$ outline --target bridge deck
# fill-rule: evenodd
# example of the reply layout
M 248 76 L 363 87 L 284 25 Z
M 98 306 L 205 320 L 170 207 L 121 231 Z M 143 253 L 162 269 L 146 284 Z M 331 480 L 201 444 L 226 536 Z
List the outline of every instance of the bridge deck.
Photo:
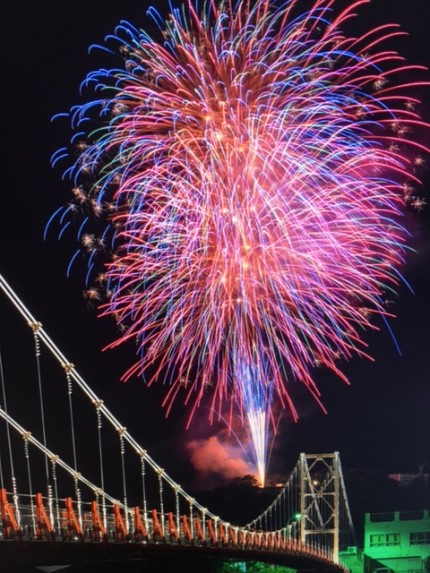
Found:
M 10 573 L 27 573 L 39 571 L 54 573 L 57 569 L 53 566 L 58 566 L 58 571 L 86 573 L 108 573 L 112 571 L 124 573 L 146 572 L 155 573 L 159 571 L 165 573 L 172 571 L 178 572 L 209 573 L 216 570 L 220 562 L 230 559 L 241 561 L 258 561 L 285 566 L 304 572 L 344 573 L 343 567 L 328 561 L 298 554 L 272 551 L 256 551 L 225 546 L 168 544 L 164 543 L 128 543 L 80 542 L 20 541 L 10 540 L 0 542 L 0 556 L 1 570 Z

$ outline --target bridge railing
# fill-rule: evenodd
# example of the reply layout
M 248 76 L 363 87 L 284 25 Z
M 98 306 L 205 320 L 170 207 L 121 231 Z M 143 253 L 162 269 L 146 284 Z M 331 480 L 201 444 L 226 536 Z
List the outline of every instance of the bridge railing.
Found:
M 145 514 L 137 506 L 126 513 L 119 503 L 105 506 L 106 510 L 103 514 L 97 501 L 80 503 L 70 498 L 58 499 L 54 498 L 50 500 L 40 494 L 20 496 L 18 505 L 12 501 L 12 494 L 0 489 L 0 540 L 8 539 L 65 541 L 72 542 L 107 542 L 164 543 L 201 546 L 228 547 L 239 549 L 252 549 L 262 551 L 285 552 L 302 556 L 309 556 L 330 562 L 333 558 L 325 548 L 316 546 L 311 547 L 289 537 L 287 529 L 270 532 L 248 530 L 228 524 L 222 520 L 202 519 L 198 516 L 191 518 L 187 515 L 178 516 L 170 512 L 160 515 L 156 509 Z

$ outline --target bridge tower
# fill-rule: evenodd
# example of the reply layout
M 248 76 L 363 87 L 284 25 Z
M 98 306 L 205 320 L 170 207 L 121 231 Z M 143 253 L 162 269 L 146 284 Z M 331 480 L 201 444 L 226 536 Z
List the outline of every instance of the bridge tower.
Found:
M 340 540 L 341 532 L 343 531 L 342 522 L 346 520 L 351 528 L 352 521 L 346 496 L 339 454 L 338 452 L 324 454 L 309 454 L 301 453 L 299 462 L 300 489 L 300 539 L 303 544 L 314 543 L 323 545 L 327 544 L 332 547 L 334 561 L 338 562 L 339 558 Z

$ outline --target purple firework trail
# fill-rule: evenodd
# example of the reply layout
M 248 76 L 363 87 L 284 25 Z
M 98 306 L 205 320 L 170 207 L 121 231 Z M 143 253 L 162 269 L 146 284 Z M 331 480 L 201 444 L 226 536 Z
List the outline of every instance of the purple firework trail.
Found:
M 221 412 L 226 402 L 247 423 L 254 447 L 260 478 L 264 482 L 268 430 L 272 409 L 279 405 L 298 418 L 291 394 L 291 381 L 301 381 L 320 404 L 320 395 L 312 372 L 322 365 L 347 383 L 338 363 L 355 355 L 368 356 L 362 332 L 376 327 L 374 319 L 389 316 L 383 302 L 400 282 L 407 234 L 399 220 L 407 202 L 420 206 L 423 200 L 412 192 L 417 183 L 416 169 L 428 151 L 411 136 L 426 125 L 420 118 L 415 93 L 425 82 L 404 80 L 419 75 L 422 66 L 410 66 L 385 44 L 403 33 L 396 24 L 380 26 L 359 37 L 347 37 L 341 29 L 368 0 L 357 0 L 337 15 L 333 10 L 334 0 L 316 0 L 309 10 L 299 13 L 300 0 L 288 0 L 278 7 L 267 0 L 206 3 L 200 12 L 190 0 L 163 21 L 154 9 L 149 10 L 163 37 L 161 43 L 128 23 L 121 23 L 108 41 L 122 58 L 122 68 L 90 72 L 83 85 L 97 93 L 97 99 L 71 109 L 69 116 L 75 133 L 72 141 L 75 158 L 66 173 L 73 182 L 73 202 L 54 213 L 63 234 L 77 214 L 82 217 L 77 236 L 80 245 L 71 262 L 83 251 L 88 259 L 87 282 L 97 271 L 101 273 L 85 294 L 100 303 L 101 314 L 114 316 L 122 334 L 111 346 L 137 340 L 140 355 L 123 377 L 148 375 L 149 383 L 160 378 L 170 383 L 165 402 L 168 411 L 181 388 L 192 405 L 190 417 L 207 392 L 211 392 L 211 412 Z M 71 153 L 61 149 L 53 162 Z

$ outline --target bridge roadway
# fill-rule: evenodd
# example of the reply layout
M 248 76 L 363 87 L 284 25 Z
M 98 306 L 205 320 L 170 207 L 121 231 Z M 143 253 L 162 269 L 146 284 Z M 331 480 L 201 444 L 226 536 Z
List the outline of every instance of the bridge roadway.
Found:
M 60 571 L 67 573 L 143 573 L 166 573 L 175 572 L 210 573 L 216 571 L 221 562 L 228 560 L 243 562 L 258 561 L 292 568 L 304 573 L 345 573 L 344 567 L 326 559 L 297 551 L 286 551 L 246 549 L 226 545 L 222 546 L 207 544 L 202 545 L 134 542 L 33 541 L 13 540 L 0 541 L 0 569 L 2 573 L 34 573 L 38 572 L 53 573 Z

